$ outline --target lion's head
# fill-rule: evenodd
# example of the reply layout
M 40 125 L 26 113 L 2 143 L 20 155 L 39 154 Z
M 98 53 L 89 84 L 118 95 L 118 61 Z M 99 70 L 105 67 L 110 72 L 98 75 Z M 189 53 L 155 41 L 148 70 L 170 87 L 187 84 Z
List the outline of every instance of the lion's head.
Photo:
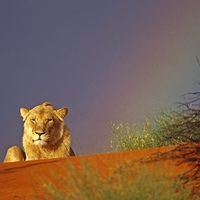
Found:
M 43 147 L 52 147 L 57 143 L 60 141 L 63 136 L 64 128 L 65 124 L 64 119 L 67 114 L 68 110 L 66 107 L 57 110 L 53 108 L 53 106 L 48 102 L 46 102 L 42 104 L 35 107 L 31 109 L 23 108 L 20 109 L 21 116 L 23 117 L 24 125 L 24 134 L 23 138 L 24 142 L 31 144 L 32 144 Z

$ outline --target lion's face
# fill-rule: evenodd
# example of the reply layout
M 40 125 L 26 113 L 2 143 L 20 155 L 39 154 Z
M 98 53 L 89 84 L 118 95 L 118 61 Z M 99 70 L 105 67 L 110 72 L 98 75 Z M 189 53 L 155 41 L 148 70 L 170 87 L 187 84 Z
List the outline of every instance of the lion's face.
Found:
M 58 142 L 62 136 L 62 129 L 64 125 L 64 117 L 66 116 L 68 109 L 66 108 L 62 108 L 58 110 L 56 110 L 52 107 L 50 103 L 44 103 L 41 105 L 37 106 L 30 110 L 23 108 L 20 109 L 21 114 L 25 122 L 24 123 L 24 136 L 26 140 L 27 141 L 35 145 L 44 146 L 51 146 Z
M 42 113 L 38 112 L 40 113 L 34 113 L 28 117 L 26 123 L 26 127 L 28 124 L 28 131 L 26 132 L 30 133 L 31 138 L 34 144 L 37 145 L 45 146 L 48 143 L 53 140 L 54 141 L 55 141 L 57 137 L 59 139 L 60 136 L 58 135 L 57 134 L 55 139 L 54 136 L 55 138 L 56 126 L 58 130 L 59 128 L 60 127 L 56 123 L 55 117 L 50 113 Z

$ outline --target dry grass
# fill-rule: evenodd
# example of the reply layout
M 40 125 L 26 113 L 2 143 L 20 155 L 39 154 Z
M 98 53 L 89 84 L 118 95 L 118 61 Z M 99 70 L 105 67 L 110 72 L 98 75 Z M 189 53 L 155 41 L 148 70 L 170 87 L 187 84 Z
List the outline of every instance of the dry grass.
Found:
M 144 165 L 139 166 L 135 164 L 130 166 L 131 165 L 125 165 L 117 170 L 110 176 L 99 176 L 98 169 L 87 165 L 86 163 L 83 163 L 80 169 L 78 169 L 72 165 L 70 169 L 65 169 L 62 171 L 67 173 L 57 175 L 55 171 L 54 173 L 55 180 L 52 182 L 47 180 L 44 186 L 47 192 L 46 195 L 46 199 L 73 200 L 123 200 L 166 200 L 186 200 L 190 199 L 192 200 L 197 199 L 195 196 L 191 197 L 191 190 L 187 185 L 187 188 L 179 178 L 172 178 L 169 174 L 167 175 L 161 170 L 159 166 L 154 170 L 150 170 Z

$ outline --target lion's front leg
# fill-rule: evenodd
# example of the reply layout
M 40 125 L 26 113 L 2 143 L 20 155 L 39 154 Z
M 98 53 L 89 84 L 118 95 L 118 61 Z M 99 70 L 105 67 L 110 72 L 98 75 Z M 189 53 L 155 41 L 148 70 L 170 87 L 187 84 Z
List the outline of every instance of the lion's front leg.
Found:
M 11 147 L 7 150 L 6 155 L 3 162 L 5 163 L 6 162 L 13 162 L 24 161 L 25 159 L 25 155 L 24 151 L 19 147 L 17 146 L 13 146 Z

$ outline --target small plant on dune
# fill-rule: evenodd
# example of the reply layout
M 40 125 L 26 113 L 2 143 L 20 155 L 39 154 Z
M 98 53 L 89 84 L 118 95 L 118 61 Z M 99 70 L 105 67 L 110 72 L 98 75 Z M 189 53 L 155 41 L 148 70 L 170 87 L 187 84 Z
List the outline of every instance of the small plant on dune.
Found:
M 114 123 L 111 125 L 113 136 L 111 140 L 111 148 L 116 151 L 130 150 L 148 148 L 152 147 L 156 147 L 159 145 L 159 141 L 158 137 L 155 133 L 154 128 L 150 123 L 146 122 L 147 123 L 143 124 L 143 128 L 140 130 L 136 124 L 133 124 L 132 126 L 128 124 L 118 123 L 120 124 L 114 124 Z
M 76 169 L 75 166 L 66 172 L 67 176 L 65 178 L 65 174 L 56 178 L 57 184 L 52 184 L 54 183 L 48 181 L 45 185 L 46 192 L 46 199 L 78 200 L 76 199 L 83 200 L 130 200 L 134 199 L 143 200 L 145 199 L 150 200 L 186 200 L 190 198 L 192 200 L 196 198 L 191 196 L 191 190 L 189 187 L 185 189 L 184 185 L 180 179 L 174 179 L 167 176 L 159 169 L 154 171 L 148 170 L 146 166 L 139 167 L 135 165 L 134 169 L 138 169 L 133 171 L 129 167 L 122 170 L 117 170 L 112 176 L 108 177 L 100 177 L 97 169 L 92 168 L 87 166 L 87 168 L 83 168 L 81 171 Z M 63 186 L 61 191 L 58 186 L 59 184 Z
M 138 125 L 134 124 L 132 126 L 128 124 L 118 123 L 120 124 L 112 124 L 111 128 L 113 135 L 110 141 L 111 143 L 111 148 L 116 151 L 131 150 L 157 147 L 191 142 L 200 142 L 200 110 L 188 109 L 184 110 L 182 107 L 179 111 L 167 110 L 161 112 L 154 118 L 150 118 L 146 120 L 140 129 Z
M 170 141 L 166 141 L 165 135 L 169 133 L 165 132 L 168 131 L 167 127 L 173 124 L 174 120 L 173 111 L 171 110 L 169 111 L 170 115 L 167 116 L 163 114 L 159 114 L 155 119 L 150 118 L 146 119 L 144 123 L 142 125 L 140 129 L 138 124 L 134 124 L 132 125 L 120 123 L 118 124 L 112 123 L 111 128 L 113 135 L 110 141 L 111 141 L 111 148 L 116 151 L 129 150 L 142 149 L 147 148 L 151 148 L 168 145 Z

